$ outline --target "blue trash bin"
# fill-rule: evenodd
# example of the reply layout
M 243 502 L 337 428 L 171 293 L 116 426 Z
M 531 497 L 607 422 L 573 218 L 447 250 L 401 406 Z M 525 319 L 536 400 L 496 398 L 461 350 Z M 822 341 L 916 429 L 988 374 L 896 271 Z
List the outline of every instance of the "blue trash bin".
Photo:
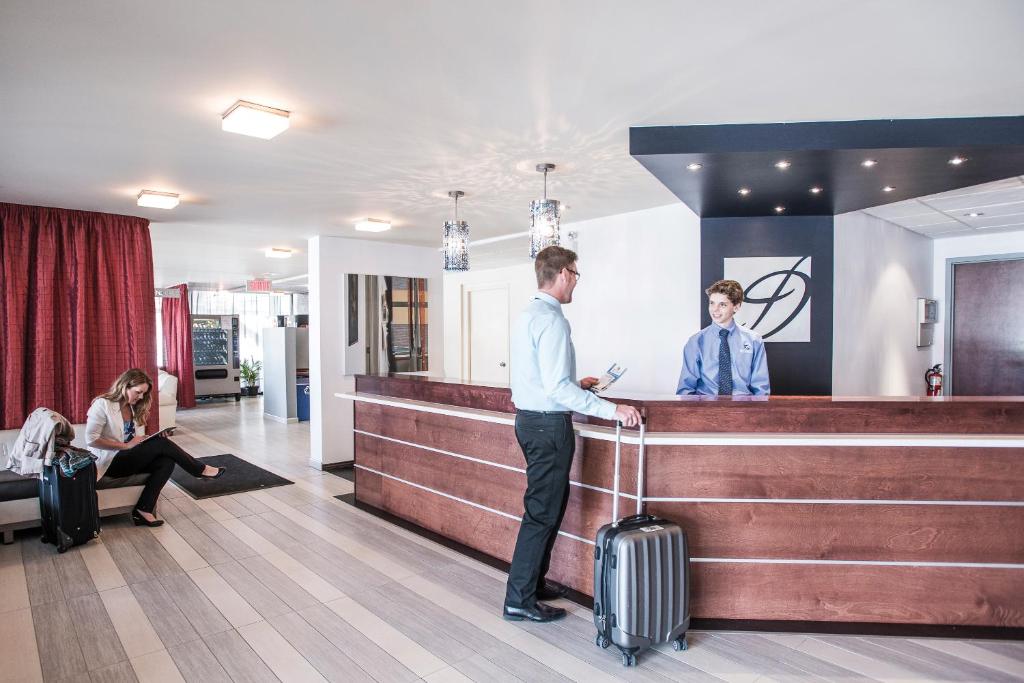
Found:
M 297 417 L 299 421 L 309 421 L 310 417 L 310 390 L 308 380 L 296 383 L 297 401 L 296 400 Z

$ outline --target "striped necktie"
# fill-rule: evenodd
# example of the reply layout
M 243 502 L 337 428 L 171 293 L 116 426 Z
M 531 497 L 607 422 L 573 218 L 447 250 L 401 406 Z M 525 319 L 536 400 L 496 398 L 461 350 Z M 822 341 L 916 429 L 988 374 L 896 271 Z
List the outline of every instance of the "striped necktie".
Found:
M 733 379 L 732 372 L 731 353 L 728 341 L 729 330 L 721 329 L 719 332 L 720 339 L 719 356 L 719 366 L 718 395 L 732 395 L 733 391 Z

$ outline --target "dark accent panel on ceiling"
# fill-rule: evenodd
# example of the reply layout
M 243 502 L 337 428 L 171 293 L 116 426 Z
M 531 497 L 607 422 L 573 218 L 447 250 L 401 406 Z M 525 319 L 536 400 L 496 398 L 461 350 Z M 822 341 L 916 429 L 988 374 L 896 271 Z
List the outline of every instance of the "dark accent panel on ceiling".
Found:
M 690 208 L 703 217 L 775 215 L 775 206 L 783 206 L 785 215 L 833 215 L 989 182 L 1024 174 L 1024 117 L 973 118 L 643 127 L 630 128 L 630 153 Z M 774 166 L 781 159 L 791 163 L 784 171 Z M 950 158 L 965 157 L 964 164 L 950 165 Z M 867 158 L 878 162 L 869 169 L 860 164 Z M 698 171 L 687 170 L 687 164 L 702 164 Z M 737 192 L 742 186 L 751 190 L 745 197 Z M 819 187 L 821 191 L 812 195 L 811 187 Z
M 832 391 L 834 237 L 832 216 L 768 216 L 745 218 L 703 218 L 701 222 L 701 278 L 704 287 L 724 277 L 726 258 L 757 257 L 792 257 L 793 266 L 803 257 L 810 257 L 811 274 L 806 286 L 809 294 L 810 342 L 772 342 L 769 336 L 766 347 L 772 395 L 829 395 Z M 795 306 L 796 297 L 803 294 L 795 282 L 785 288 L 794 294 L 777 302 L 778 306 Z M 771 293 L 784 277 L 780 275 L 762 283 L 757 292 L 758 296 Z M 702 327 L 712 324 L 707 309 L 707 296 L 701 291 Z M 742 309 L 737 319 L 750 325 Z M 740 281 L 746 289 L 752 283 Z M 763 334 L 770 332 L 754 327 Z

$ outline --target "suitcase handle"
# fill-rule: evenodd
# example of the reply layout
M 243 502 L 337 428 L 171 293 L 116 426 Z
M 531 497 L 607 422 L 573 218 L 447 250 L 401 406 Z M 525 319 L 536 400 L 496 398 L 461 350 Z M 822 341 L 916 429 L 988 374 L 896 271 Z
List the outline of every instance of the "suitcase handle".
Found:
M 647 416 L 646 406 L 639 409 L 640 415 L 638 455 L 637 464 L 636 512 L 636 516 L 643 516 L 643 504 L 645 461 L 645 435 Z M 616 420 L 615 454 L 613 484 L 612 525 L 618 526 L 620 486 L 622 422 Z

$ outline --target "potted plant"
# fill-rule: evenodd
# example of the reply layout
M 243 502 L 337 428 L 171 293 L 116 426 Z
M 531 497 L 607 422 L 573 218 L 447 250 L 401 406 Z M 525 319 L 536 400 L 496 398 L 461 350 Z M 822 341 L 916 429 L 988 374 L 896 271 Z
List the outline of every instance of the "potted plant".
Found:
M 243 361 L 240 367 L 240 374 L 241 378 L 245 384 L 244 390 L 244 394 L 248 396 L 257 396 L 259 392 L 259 387 L 260 375 L 262 368 L 262 363 L 252 358 Z

